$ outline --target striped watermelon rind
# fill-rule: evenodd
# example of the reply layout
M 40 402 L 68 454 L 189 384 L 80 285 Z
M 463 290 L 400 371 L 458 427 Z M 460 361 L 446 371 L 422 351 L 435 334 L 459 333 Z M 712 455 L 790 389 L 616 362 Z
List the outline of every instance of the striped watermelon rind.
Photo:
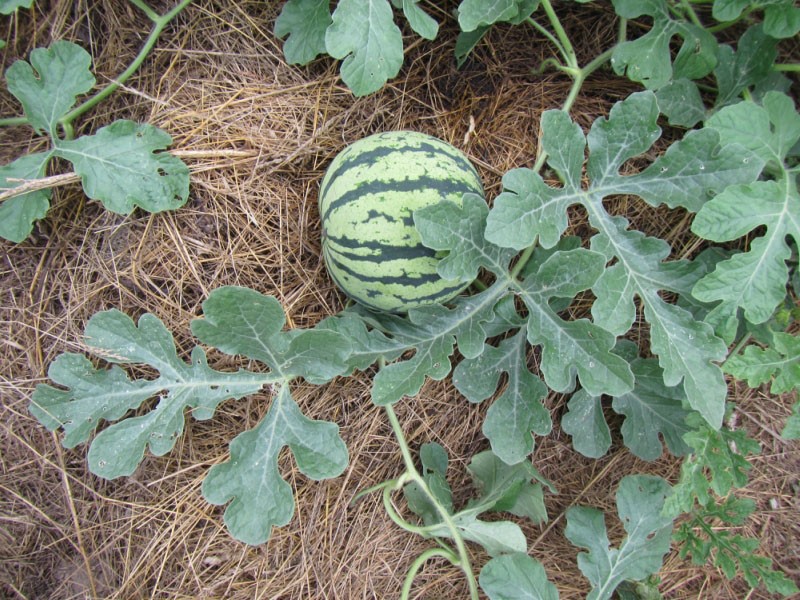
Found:
M 464 193 L 484 194 L 480 177 L 468 158 L 452 145 L 426 134 L 410 131 L 395 131 L 371 135 L 348 146 L 332 161 L 320 186 L 319 207 L 323 230 L 322 246 L 325 263 L 334 282 L 352 299 L 372 309 L 400 313 L 416 307 L 448 301 L 464 290 L 471 283 L 444 279 L 437 274 L 437 265 L 441 257 L 433 250 L 424 246 L 414 226 L 412 215 L 415 210 L 446 200 L 461 204 Z

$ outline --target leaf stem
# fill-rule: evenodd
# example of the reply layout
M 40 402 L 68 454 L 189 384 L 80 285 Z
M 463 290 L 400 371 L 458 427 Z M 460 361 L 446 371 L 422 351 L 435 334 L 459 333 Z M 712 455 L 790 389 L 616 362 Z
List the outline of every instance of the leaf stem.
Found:
M 458 559 L 452 552 L 442 548 L 431 548 L 422 553 L 415 559 L 406 575 L 400 596 L 401 600 L 407 600 L 410 596 L 413 581 L 419 571 L 425 563 L 432 558 L 437 557 L 441 557 L 446 559 L 455 564 Z
M 528 17 L 526 21 L 550 41 L 557 49 L 564 59 L 565 61 L 569 61 L 569 56 L 565 48 L 553 34 L 531 17 Z M 560 66 L 557 60 L 550 58 L 543 61 L 542 66 L 544 66 L 549 63 L 554 63 Z
M 550 0 L 542 0 L 541 4 L 556 34 L 560 43 L 558 46 L 564 56 L 567 68 L 579 69 L 577 62 L 577 57 L 572 44 L 562 25 L 551 4 Z
M 168 24 L 183 10 L 190 4 L 193 0 L 182 0 L 174 7 L 162 15 L 157 13 L 142 0 L 130 0 L 131 3 L 144 12 L 153 23 L 153 27 L 144 44 L 133 61 L 116 79 L 65 115 L 59 120 L 59 124 L 62 128 L 67 139 L 74 137 L 72 122 L 101 102 L 125 83 L 138 69 L 152 50 L 161 34 Z M 23 116 L 0 119 L 0 127 L 25 125 L 29 123 L 28 118 Z
M 184 9 L 190 4 L 192 0 L 182 0 L 169 11 L 160 16 L 140 0 L 129 0 L 135 5 L 146 13 L 154 24 L 148 37 L 137 55 L 127 68 L 113 81 L 90 98 L 65 115 L 59 122 L 66 128 L 74 120 L 101 102 L 115 91 L 129 79 L 138 69 L 152 50 L 165 27 Z
M 477 582 L 474 575 L 463 537 L 453 521 L 450 514 L 431 491 L 421 474 L 417 470 L 404 434 L 394 411 L 391 405 L 386 405 L 384 408 L 393 431 L 398 442 L 406 469 L 406 477 L 408 481 L 414 482 L 434 506 L 453 539 L 457 552 L 451 561 L 455 565 L 460 567 L 466 576 L 472 600 L 478 600 L 479 596 Z M 384 494 L 387 493 L 388 488 L 384 488 Z

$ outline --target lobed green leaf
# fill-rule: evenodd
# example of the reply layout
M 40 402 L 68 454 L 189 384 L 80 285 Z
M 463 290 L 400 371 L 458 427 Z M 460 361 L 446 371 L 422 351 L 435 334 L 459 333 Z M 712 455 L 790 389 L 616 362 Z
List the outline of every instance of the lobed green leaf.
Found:
M 77 96 L 91 90 L 95 83 L 95 79 L 91 72 L 91 56 L 82 48 L 70 41 L 55 41 L 49 48 L 35 48 L 30 55 L 30 63 L 18 60 L 8 68 L 5 75 L 8 89 L 20 102 L 31 126 L 39 133 L 45 132 L 53 138 L 57 138 L 57 123 L 75 104 Z
M 525 553 L 514 553 L 493 558 L 482 568 L 479 578 L 479 582 L 482 589 L 491 600 L 557 600 L 559 596 L 557 589 L 548 579 L 544 568 L 540 563 Z
M 403 61 L 403 44 L 401 32 L 394 22 L 391 6 L 387 0 L 340 0 L 332 16 L 332 22 L 325 32 L 325 45 L 329 54 L 335 58 L 342 59 L 341 74 L 343 80 L 356 96 L 363 96 L 378 90 L 391 78 L 397 75 Z
M 33 393 L 30 412 L 50 429 L 63 428 L 65 432 L 64 445 L 70 447 L 87 440 L 101 420 L 119 420 L 130 410 L 140 407 L 145 400 L 158 395 L 160 399 L 156 407 L 146 414 L 126 419 L 107 427 L 92 442 L 89 452 L 89 465 L 92 472 L 106 478 L 130 475 L 142 460 L 147 446 L 155 455 L 162 455 L 171 450 L 183 430 L 185 409 L 190 408 L 196 419 L 209 419 L 219 403 L 227 399 L 236 399 L 258 392 L 267 381 L 264 375 L 241 370 L 233 373 L 220 372 L 209 368 L 204 351 L 196 346 L 189 365 L 178 357 L 172 336 L 160 320 L 149 314 L 142 315 L 137 324 L 118 310 L 97 313 L 86 326 L 86 344 L 93 353 L 112 363 L 149 365 L 159 373 L 158 378 L 130 380 L 123 370 L 116 366 L 106 370 L 95 369 L 84 356 L 66 353 L 52 363 L 49 374 L 52 380 L 65 390 L 42 384 Z
M 628 579 L 641 580 L 660 569 L 664 555 L 669 551 L 672 526 L 672 519 L 660 514 L 670 487 L 664 480 L 656 476 L 630 475 L 621 480 L 617 494 L 617 509 L 627 535 L 618 548 L 612 548 L 608 539 L 603 513 L 597 509 L 585 507 L 572 507 L 567 510 L 567 524 L 565 535 L 575 545 L 589 550 L 578 555 L 578 566 L 593 586 L 586 600 L 609 600 L 619 584 Z
M 21 242 L 31 234 L 35 220 L 44 218 L 50 206 L 49 200 L 52 192 L 47 189 L 34 191 L 10 198 L 0 203 L 0 237 L 16 243 Z M 21 185 L 22 181 L 10 181 L 13 179 L 26 181 L 40 178 L 45 175 L 47 166 L 52 156 L 51 152 L 42 152 L 23 156 L 8 165 L 0 167 L 0 191 L 6 191 Z
M 169 134 L 149 124 L 138 124 L 132 121 L 118 120 L 110 125 L 99 129 L 94 135 L 86 135 L 73 140 L 55 141 L 54 155 L 71 161 L 76 172 L 81 178 L 84 191 L 91 198 L 101 201 L 107 209 L 120 214 L 129 214 L 138 206 L 152 213 L 179 208 L 187 201 L 189 192 L 189 168 L 178 158 L 162 151 L 173 142 Z
M 240 434 L 230 443 L 230 459 L 212 467 L 203 483 L 202 489 L 204 497 L 213 504 L 223 505 L 229 502 L 224 514 L 225 523 L 234 537 L 253 546 L 267 541 L 273 527 L 285 525 L 290 521 L 294 511 L 294 501 L 290 485 L 278 473 L 279 452 L 288 445 L 301 472 L 310 478 L 316 480 L 336 477 L 342 473 L 348 464 L 347 448 L 338 433 L 338 426 L 334 423 L 312 420 L 302 414 L 286 385 L 281 385 L 267 413 L 255 428 Z
M 275 23 L 274 28 L 275 35 L 280 38 L 288 37 L 283 46 L 284 56 L 289 64 L 308 64 L 321 54 L 326 53 L 325 38 L 325 32 L 332 21 L 329 0 L 288 0 L 284 5 Z

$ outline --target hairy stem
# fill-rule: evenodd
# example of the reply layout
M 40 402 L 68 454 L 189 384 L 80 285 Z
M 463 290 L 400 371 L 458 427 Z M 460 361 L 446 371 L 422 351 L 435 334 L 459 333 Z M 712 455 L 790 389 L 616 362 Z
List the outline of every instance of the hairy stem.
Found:
M 165 27 L 185 8 L 190 4 L 192 0 L 182 0 L 172 9 L 160 16 L 139 0 L 131 0 L 131 2 L 144 11 L 153 22 L 153 27 L 147 39 L 137 55 L 125 71 L 119 75 L 116 79 L 90 98 L 65 115 L 60 121 L 65 127 L 77 118 L 101 102 L 115 91 L 129 79 L 138 69 L 152 50 Z
M 479 596 L 477 582 L 474 575 L 463 537 L 453 521 L 450 514 L 431 491 L 421 474 L 417 471 L 409 448 L 403 432 L 396 415 L 391 405 L 384 406 L 384 408 L 401 451 L 406 470 L 405 478 L 409 481 L 414 482 L 434 506 L 453 539 L 457 553 L 451 562 L 462 569 L 466 577 L 470 591 L 470 599 L 478 600 Z

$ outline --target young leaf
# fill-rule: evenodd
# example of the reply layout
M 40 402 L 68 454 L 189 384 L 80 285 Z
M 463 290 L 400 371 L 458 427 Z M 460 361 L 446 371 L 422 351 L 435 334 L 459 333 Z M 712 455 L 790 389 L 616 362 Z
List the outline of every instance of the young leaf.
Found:
M 291 396 L 288 386 L 282 384 L 267 413 L 255 428 L 238 435 L 230 444 L 230 459 L 212 467 L 202 485 L 203 496 L 212 504 L 222 505 L 230 502 L 224 513 L 225 522 L 234 538 L 255 546 L 268 540 L 272 527 L 285 525 L 291 520 L 294 510 L 294 502 L 290 485 L 278 473 L 278 459 L 280 451 L 287 445 L 291 451 L 301 472 L 313 480 L 318 480 L 336 477 L 342 473 L 348 464 L 347 448 L 338 433 L 338 426 L 334 423 L 312 420 L 304 416 Z
M 565 321 L 554 312 L 549 302 L 551 298 L 571 298 L 581 291 L 592 286 L 602 272 L 606 261 L 604 255 L 583 249 L 556 252 L 541 264 L 536 272 L 527 276 L 520 286 L 519 294 L 529 311 L 527 326 L 527 339 L 533 345 L 542 345 L 541 367 L 546 382 L 551 389 L 563 392 L 573 389 L 576 374 L 585 389 L 593 395 L 606 394 L 619 395 L 632 390 L 634 378 L 627 361 L 611 352 L 615 342 L 614 335 L 585 319 Z
M 481 430 L 490 442 L 493 452 L 507 464 L 512 465 L 523 461 L 533 450 L 534 442 L 531 432 L 545 436 L 551 431 L 552 423 L 549 413 L 541 403 L 548 390 L 538 377 L 527 369 L 527 347 L 525 331 L 520 331 L 512 337 L 508 338 L 495 347 L 487 345 L 478 357 L 461 361 L 454 370 L 453 383 L 460 392 L 472 402 L 482 402 L 497 390 L 501 372 L 508 373 L 508 381 L 505 391 L 492 403 Z
M 380 89 L 387 81 L 398 73 L 403 61 L 403 44 L 400 29 L 394 24 L 391 6 L 387 0 L 340 0 L 332 17 L 332 23 L 328 28 L 325 35 L 325 42 L 328 53 L 335 58 L 344 59 L 341 68 L 342 79 L 356 96 L 364 96 Z
M 683 559 L 689 554 L 694 564 L 703 565 L 713 558 L 713 563 L 731 580 L 739 571 L 751 587 L 755 588 L 762 582 L 770 593 L 779 593 L 787 596 L 798 592 L 797 586 L 782 573 L 772 569 L 772 560 L 756 554 L 759 544 L 758 539 L 745 537 L 729 530 L 729 526 L 741 526 L 757 507 L 752 500 L 729 497 L 719 504 L 712 501 L 699 509 L 692 511 L 690 519 L 682 522 L 672 538 L 680 545 L 680 555 Z M 720 527 L 719 523 L 726 527 Z
M 481 511 L 506 512 L 529 519 L 536 523 L 543 523 L 547 521 L 547 514 L 543 499 L 542 485 L 546 486 L 552 493 L 557 493 L 556 489 L 530 462 L 524 461 L 514 465 L 509 465 L 491 451 L 484 451 L 474 456 L 467 468 L 480 494 L 479 498 L 468 503 L 467 509 L 480 508 Z
M 785 170 L 783 163 L 788 152 L 800 138 L 800 119 L 790 98 L 782 94 L 772 92 L 765 95 L 763 108 L 747 101 L 723 109 L 708 120 L 708 126 L 718 130 L 723 141 L 744 145 L 771 169 L 776 169 L 782 174 L 778 180 L 732 186 L 704 206 L 698 213 L 692 225 L 692 231 L 703 238 L 719 242 L 734 240 L 761 226 L 767 227 L 765 233 L 751 241 L 749 250 L 719 263 L 714 271 L 703 278 L 694 286 L 693 295 L 703 302 L 722 301 L 715 311 L 731 314 L 741 306 L 748 321 L 758 324 L 767 321 L 784 298 L 789 271 L 786 261 L 791 257 L 791 250 L 785 239 L 791 237 L 800 244 L 800 197 L 794 177 Z
M 635 19 L 644 15 L 652 17 L 653 23 L 651 30 L 637 39 L 623 42 L 615 48 L 611 61 L 612 67 L 617 74 L 626 76 L 633 81 L 641 82 L 647 89 L 657 89 L 666 84 L 673 78 L 699 79 L 710 73 L 716 64 L 717 42 L 710 32 L 692 23 L 672 19 L 666 0 L 614 0 L 613 5 L 618 16 L 628 19 Z M 684 38 L 673 64 L 671 57 L 670 44 L 674 36 Z
M 173 141 L 169 134 L 149 124 L 138 124 L 132 121 L 118 120 L 110 125 L 99 129 L 95 135 L 82 136 L 73 140 L 55 141 L 54 155 L 70 161 L 81 178 L 85 193 L 92 199 L 100 200 L 108 210 L 121 214 L 129 214 L 137 205 L 150 212 L 158 212 L 178 208 L 187 202 L 189 190 L 189 169 L 180 159 L 162 151 Z
M 302 377 L 311 383 L 322 384 L 350 370 L 348 359 L 352 346 L 345 336 L 335 331 L 322 329 L 282 331 L 286 319 L 282 308 L 277 299 L 247 288 L 232 286 L 223 286 L 212 291 L 203 303 L 203 318 L 194 320 L 191 325 L 192 331 L 200 340 L 229 354 L 246 356 L 269 366 L 274 377 L 289 381 L 296 377 Z
M 479 491 L 479 497 L 469 501 L 466 507 L 452 515 L 452 520 L 465 539 L 478 543 L 492 556 L 527 551 L 527 545 L 524 534 L 517 524 L 507 521 L 484 521 L 477 518 L 483 513 L 505 511 L 541 522 L 546 519 L 541 482 L 553 490 L 552 485 L 529 463 L 508 466 L 490 451 L 485 451 L 473 457 L 469 470 Z M 438 516 L 427 528 L 427 534 L 438 537 L 451 537 L 451 532 Z
M 325 39 L 325 32 L 332 21 L 331 17 L 329 0 L 288 0 L 284 5 L 281 12 L 274 25 L 274 32 L 277 37 L 282 38 L 288 35 L 283 49 L 285 57 L 288 63 L 305 65 L 314 60 L 317 56 L 326 52 Z
M 539 562 L 524 553 L 514 553 L 493 558 L 482 568 L 479 578 L 479 582 L 482 589 L 491 600 L 558 600 L 559 596 L 557 589 L 548 579 L 544 568 Z
M 484 235 L 489 209 L 484 199 L 475 194 L 468 193 L 463 196 L 463 203 L 461 207 L 452 202 L 444 201 L 418 210 L 413 213 L 414 222 L 424 245 L 438 251 L 445 251 L 449 254 L 440 260 L 437 267 L 438 275 L 447 280 L 471 281 L 476 280 L 480 267 L 485 267 L 497 275 L 506 274 L 509 262 L 514 255 L 513 251 L 487 242 Z
M 159 378 L 130 380 L 122 369 L 98 370 L 82 355 L 64 354 L 51 365 L 49 373 L 54 382 L 66 389 L 40 384 L 32 396 L 31 413 L 50 429 L 63 428 L 66 434 L 64 444 L 70 447 L 87 440 L 101 419 L 117 420 L 149 398 L 162 394 L 157 406 L 147 414 L 126 419 L 104 429 L 93 441 L 89 453 L 89 465 L 92 472 L 106 478 L 130 475 L 141 461 L 147 445 L 155 455 L 162 455 L 171 450 L 184 427 L 184 411 L 188 406 L 196 419 L 209 419 L 218 404 L 227 399 L 237 399 L 256 392 L 269 380 L 264 375 L 241 370 L 232 374 L 215 371 L 208 366 L 204 352 L 198 346 L 193 350 L 190 365 L 178 358 L 172 336 L 160 320 L 149 314 L 142 315 L 137 324 L 121 312 L 113 310 L 96 314 L 87 324 L 85 341 L 92 352 L 110 362 L 126 364 L 140 363 L 153 367 L 159 374 Z
M 731 356 L 724 365 L 724 370 L 738 379 L 745 380 L 750 387 L 755 387 L 772 380 L 770 391 L 774 394 L 788 393 L 794 389 L 800 390 L 800 338 L 790 334 L 777 332 L 773 334 L 771 347 L 762 349 L 755 346 L 748 346 L 742 354 Z
M 746 456 L 760 453 L 760 445 L 741 430 L 731 430 L 727 428 L 713 429 L 698 419 L 696 415 L 690 415 L 687 419 L 687 425 L 692 428 L 682 437 L 692 452 L 682 463 L 679 482 L 674 486 L 664 505 L 665 514 L 674 517 L 692 511 L 696 501 L 702 506 L 706 506 L 714 500 L 709 490 L 724 498 L 734 487 L 743 487 L 747 482 L 748 477 L 747 473 L 751 467 Z
M 44 217 L 49 209 L 50 189 L 33 191 L 10 198 L 0 203 L 0 237 L 16 243 L 21 242 L 30 235 L 35 221 Z M 0 191 L 10 190 L 16 187 L 22 183 L 9 181 L 10 179 L 29 180 L 41 178 L 45 175 L 45 171 L 52 155 L 48 152 L 22 156 L 10 164 L 0 167 Z
M 71 42 L 63 41 L 56 41 L 48 48 L 37 48 L 32 51 L 30 57 L 30 64 L 21 60 L 15 62 L 5 71 L 8 90 L 19 100 L 32 127 L 39 133 L 45 132 L 55 139 L 57 132 L 57 122 L 74 106 L 77 96 L 91 90 L 95 83 L 95 79 L 90 70 L 91 56 L 81 47 Z
M 618 548 L 611 548 L 607 535 L 603 513 L 597 509 L 585 507 L 572 507 L 567 510 L 567 524 L 565 535 L 575 545 L 589 550 L 578 555 L 578 567 L 593 585 L 586 600 L 609 600 L 618 585 L 627 579 L 640 580 L 659 570 L 664 556 L 669 550 L 672 525 L 672 519 L 661 515 L 662 508 L 670 487 L 663 479 L 654 476 L 630 475 L 621 480 L 617 494 L 617 508 L 627 535 Z
M 452 492 L 446 480 L 446 473 L 448 458 L 446 451 L 439 443 L 425 443 L 420 448 L 420 460 L 422 464 L 422 476 L 429 490 L 435 497 L 440 506 L 444 507 L 449 514 L 453 514 Z M 415 481 L 403 487 L 403 492 L 410 510 L 423 519 L 423 523 L 428 526 L 435 525 L 441 521 L 441 515 L 436 507 Z

